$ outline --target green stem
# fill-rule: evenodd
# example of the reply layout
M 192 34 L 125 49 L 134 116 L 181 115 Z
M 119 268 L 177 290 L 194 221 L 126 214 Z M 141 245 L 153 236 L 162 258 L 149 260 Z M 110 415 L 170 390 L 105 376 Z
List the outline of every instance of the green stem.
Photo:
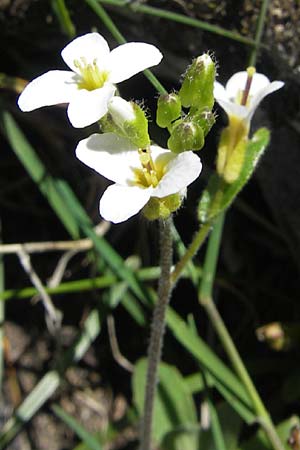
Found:
M 140 450 L 151 450 L 153 416 L 158 374 L 158 369 L 161 358 L 163 344 L 163 340 L 166 324 L 166 312 L 171 293 L 171 286 L 170 273 L 172 262 L 172 240 L 171 227 L 172 219 L 170 218 L 165 221 L 160 221 L 160 256 L 161 274 L 158 289 L 158 299 L 154 311 L 151 327 L 151 331 L 150 342 L 148 352 L 148 361 L 143 420 L 141 429 L 140 446 Z
M 65 4 L 65 0 L 52 0 L 52 7 L 60 23 L 62 29 L 70 38 L 74 38 L 74 37 L 76 33 L 75 27 L 71 19 L 68 9 Z
M 214 280 L 220 245 L 222 234 L 225 212 L 222 212 L 218 218 L 215 224 L 210 237 L 203 267 L 202 280 L 199 291 L 199 301 L 205 309 L 234 368 L 239 377 L 243 383 L 254 406 L 258 419 L 274 449 L 279 450 L 283 450 L 282 444 L 277 434 L 276 430 L 268 413 L 252 381 L 242 360 L 230 335 L 213 301 L 212 294 Z
M 207 237 L 210 231 L 213 224 L 213 220 L 202 225 L 198 231 L 195 235 L 191 243 L 183 256 L 176 265 L 171 275 L 171 280 L 172 284 L 175 284 L 181 275 L 186 266 L 193 257 L 198 251 L 200 247 L 203 243 Z
M 102 21 L 107 28 L 111 33 L 118 43 L 122 44 L 126 43 L 126 40 L 104 9 L 97 0 L 85 0 L 90 7 L 98 16 Z M 155 76 L 149 69 L 145 69 L 143 73 L 159 93 L 165 93 L 167 92 L 163 86 Z
M 255 44 L 251 51 L 249 59 L 249 66 L 255 66 L 256 64 L 257 54 L 259 47 L 261 44 L 261 40 L 264 27 L 265 20 L 269 3 L 269 0 L 263 0 L 258 19 L 257 24 L 255 36 Z

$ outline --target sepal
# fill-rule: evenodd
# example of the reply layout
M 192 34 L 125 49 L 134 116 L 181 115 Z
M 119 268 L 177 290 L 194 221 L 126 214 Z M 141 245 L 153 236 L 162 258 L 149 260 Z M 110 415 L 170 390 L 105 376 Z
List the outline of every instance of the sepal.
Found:
M 184 196 L 180 193 L 176 193 L 162 198 L 155 197 L 151 197 L 147 204 L 145 206 L 142 211 L 143 215 L 150 221 L 158 219 L 166 219 L 174 212 L 180 207 Z
M 156 117 L 156 121 L 159 127 L 164 128 L 168 127 L 172 122 L 180 117 L 181 113 L 181 103 L 180 98 L 177 94 L 173 93 L 163 94 L 158 98 L 158 100 Z

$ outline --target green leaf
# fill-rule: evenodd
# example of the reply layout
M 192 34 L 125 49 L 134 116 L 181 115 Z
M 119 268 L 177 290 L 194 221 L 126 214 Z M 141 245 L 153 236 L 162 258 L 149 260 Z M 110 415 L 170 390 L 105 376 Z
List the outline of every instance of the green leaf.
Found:
M 291 417 L 280 423 L 276 428 L 278 435 L 286 450 L 291 450 L 291 446 L 287 442 L 290 435 L 291 431 L 294 426 L 300 426 L 300 421 L 298 416 L 291 416 Z M 240 446 L 237 450 L 271 450 L 272 448 L 267 440 L 264 432 L 261 430 L 255 434 L 255 436 L 244 442 Z
M 198 214 L 199 220 L 203 223 L 213 219 L 221 212 L 229 207 L 235 198 L 245 185 L 252 175 L 256 167 L 258 162 L 265 150 L 269 142 L 270 134 L 266 128 L 260 128 L 254 135 L 247 145 L 243 167 L 238 179 L 234 182 L 230 184 L 225 183 L 218 175 L 213 174 L 210 179 L 207 187 L 204 191 L 200 200 L 198 208 Z
M 183 377 L 175 367 L 161 363 L 159 369 L 159 380 L 156 400 L 154 410 L 154 419 L 153 434 L 155 442 L 160 443 L 166 434 L 175 430 L 175 434 L 166 438 L 167 443 L 163 444 L 163 449 L 174 450 L 196 450 L 198 440 L 196 431 L 198 431 L 196 410 L 192 397 L 187 388 Z M 133 399 L 141 417 L 143 412 L 145 382 L 147 363 L 146 359 L 141 359 L 135 366 L 132 383 L 133 383 Z M 189 431 L 194 430 L 193 434 Z
M 242 384 L 239 380 L 233 373 L 218 357 L 201 338 L 195 334 L 194 330 L 190 329 L 183 319 L 173 310 L 169 307 L 167 314 L 167 324 L 175 337 L 188 351 L 195 359 L 199 363 L 206 369 L 208 373 L 213 379 L 213 383 L 231 405 L 243 418 L 248 423 L 252 423 L 255 419 L 255 415 L 253 411 L 252 403 Z
M 87 449 L 92 450 L 102 450 L 103 448 L 98 440 L 90 433 L 73 417 L 67 413 L 60 407 L 57 405 L 53 405 L 51 408 L 58 417 L 68 425 L 86 445 Z

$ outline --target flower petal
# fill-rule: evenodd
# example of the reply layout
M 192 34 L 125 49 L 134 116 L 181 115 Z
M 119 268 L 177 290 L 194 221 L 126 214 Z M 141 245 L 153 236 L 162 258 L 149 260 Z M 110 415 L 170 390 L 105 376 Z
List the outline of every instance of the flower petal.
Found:
M 247 71 L 244 71 L 236 73 L 230 78 L 226 84 L 226 91 L 227 97 L 233 101 L 235 101 L 240 92 L 244 90 L 247 82 L 248 75 Z M 268 78 L 264 75 L 259 73 L 254 73 L 251 85 L 250 92 L 250 96 L 254 96 L 261 89 L 267 86 L 270 82 Z
M 249 113 L 249 109 L 247 106 L 241 105 L 238 104 L 230 101 L 230 100 L 225 101 L 227 100 L 218 99 L 216 98 L 217 101 L 227 114 L 229 116 L 236 116 L 242 119 L 245 119 Z
M 107 133 L 103 134 L 93 134 L 90 137 L 79 142 L 76 151 L 76 155 L 82 162 L 110 180 L 120 184 L 127 185 L 134 180 L 134 168 L 141 168 L 141 165 L 137 149 L 132 144 L 130 141 L 113 133 Z
M 153 188 L 148 188 L 146 189 L 135 186 L 123 186 L 116 184 L 108 187 L 104 193 L 100 201 L 100 213 L 103 218 L 114 223 L 119 223 L 126 220 L 140 211 L 150 198 Z
M 96 59 L 99 63 L 99 67 L 101 67 L 103 62 L 105 61 L 108 56 L 110 51 L 107 42 L 100 34 L 96 33 L 89 33 L 82 36 L 78 37 L 72 41 L 62 50 L 61 55 L 66 64 L 75 72 L 79 73 L 77 69 L 74 64 L 74 61 L 83 58 L 87 64 L 92 64 Z
M 112 85 L 107 83 L 101 88 L 90 91 L 83 89 L 78 89 L 70 102 L 67 112 L 70 122 L 74 127 L 79 128 L 93 124 L 106 114 L 108 109 L 108 103 L 114 94 L 116 88 Z
M 268 95 L 284 86 L 284 82 L 280 81 L 273 81 L 266 86 L 258 92 L 256 94 L 250 101 L 250 104 L 248 112 L 247 121 L 251 121 L 253 115 L 260 102 Z
M 136 74 L 148 68 L 159 64 L 162 58 L 161 52 L 154 46 L 150 44 L 132 42 L 134 43 L 127 43 L 119 46 L 112 50 L 109 56 L 107 69 L 110 73 L 109 80 L 113 83 L 117 83 L 127 79 Z
M 36 78 L 27 85 L 19 97 L 18 104 L 21 110 L 27 112 L 45 106 L 49 106 L 62 103 L 68 103 L 76 91 L 77 91 L 76 76 L 72 71 L 65 71 L 53 70 L 55 71 L 50 71 Z
M 160 198 L 179 192 L 193 182 L 199 175 L 202 169 L 202 165 L 199 157 L 191 151 L 187 151 L 178 155 L 174 154 L 174 157 L 171 157 L 166 167 L 166 172 L 157 186 L 153 191 L 152 195 Z M 165 158 L 164 153 L 156 158 L 155 162 L 156 166 L 161 158 Z
M 225 89 L 223 85 L 220 83 L 216 81 L 214 83 L 214 96 L 217 101 L 219 101 L 219 99 L 224 100 L 228 100 L 228 97 Z

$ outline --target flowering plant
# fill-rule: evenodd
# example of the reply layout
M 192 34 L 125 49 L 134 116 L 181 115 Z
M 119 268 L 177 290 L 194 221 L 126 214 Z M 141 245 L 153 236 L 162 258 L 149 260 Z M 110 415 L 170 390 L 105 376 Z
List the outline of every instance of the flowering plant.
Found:
M 179 91 L 166 93 L 162 87 L 156 111 L 156 123 L 168 133 L 164 148 L 156 145 L 150 137 L 148 116 L 141 105 L 134 101 L 127 101 L 117 94 L 116 84 L 149 67 L 157 65 L 163 56 L 155 46 L 144 43 L 134 43 L 124 44 L 110 51 L 106 40 L 97 33 L 89 33 L 75 39 L 61 51 L 62 58 L 71 70 L 67 71 L 53 70 L 40 76 L 27 85 L 17 101 L 23 112 L 58 103 L 69 103 L 67 113 L 70 121 L 74 127 L 83 127 L 98 121 L 99 131 L 80 141 L 76 148 L 76 155 L 79 160 L 114 183 L 107 188 L 100 199 L 99 211 L 103 218 L 114 223 L 123 222 L 140 212 L 149 220 L 159 219 L 160 235 L 160 275 L 156 303 L 151 330 L 145 392 L 140 410 L 137 399 L 137 407 L 143 419 L 140 438 L 142 450 L 151 450 L 153 441 L 157 441 L 157 446 L 166 448 L 162 435 L 154 435 L 152 423 L 154 406 L 154 400 L 166 321 L 166 311 L 173 287 L 181 274 L 204 241 L 219 219 L 251 176 L 258 161 L 269 141 L 269 131 L 262 128 L 249 138 L 251 120 L 256 109 L 265 96 L 283 87 L 282 81 L 270 82 L 265 75 L 256 73 L 253 67 L 232 76 L 224 87 L 215 81 L 216 67 L 213 57 L 208 53 L 195 58 L 186 71 Z M 187 249 L 180 241 L 177 249 L 184 254 L 173 269 L 172 238 L 172 214 L 179 209 L 186 194 L 187 188 L 201 174 L 202 164 L 197 154 L 205 145 L 205 139 L 217 119 L 213 110 L 215 98 L 227 114 L 229 121 L 228 126 L 221 133 L 217 157 L 217 172 L 211 175 L 198 203 L 197 209 L 200 226 Z M 277 439 L 276 430 L 251 384 L 247 373 L 238 359 L 238 355 L 212 299 L 212 282 L 216 262 L 209 255 L 201 270 L 201 286 L 198 294 L 200 302 L 207 310 L 233 363 L 245 385 L 249 399 L 253 400 L 254 417 L 260 417 L 271 442 Z M 106 244 L 99 249 L 106 249 L 101 254 L 118 276 L 123 276 L 127 286 L 136 294 L 143 291 L 143 299 L 147 298 L 134 275 Z M 198 435 L 188 432 L 188 436 L 174 437 L 174 448 L 198 448 L 199 442 Z M 178 321 L 185 345 L 189 341 L 193 347 L 198 338 L 195 332 L 195 325 L 184 330 L 185 325 Z M 198 431 L 197 413 L 192 411 L 190 424 Z M 220 243 L 216 238 L 207 252 L 215 251 Z M 198 270 L 194 270 L 194 285 L 198 287 Z M 169 428 L 163 431 L 166 437 L 173 430 Z M 66 190 L 58 189 L 57 193 L 65 196 Z M 96 245 L 100 242 L 98 236 L 93 235 Z M 282 450 L 281 446 L 276 444 L 275 449 Z M 186 394 L 186 385 L 184 381 L 184 398 Z M 175 316 L 170 315 L 172 323 Z

